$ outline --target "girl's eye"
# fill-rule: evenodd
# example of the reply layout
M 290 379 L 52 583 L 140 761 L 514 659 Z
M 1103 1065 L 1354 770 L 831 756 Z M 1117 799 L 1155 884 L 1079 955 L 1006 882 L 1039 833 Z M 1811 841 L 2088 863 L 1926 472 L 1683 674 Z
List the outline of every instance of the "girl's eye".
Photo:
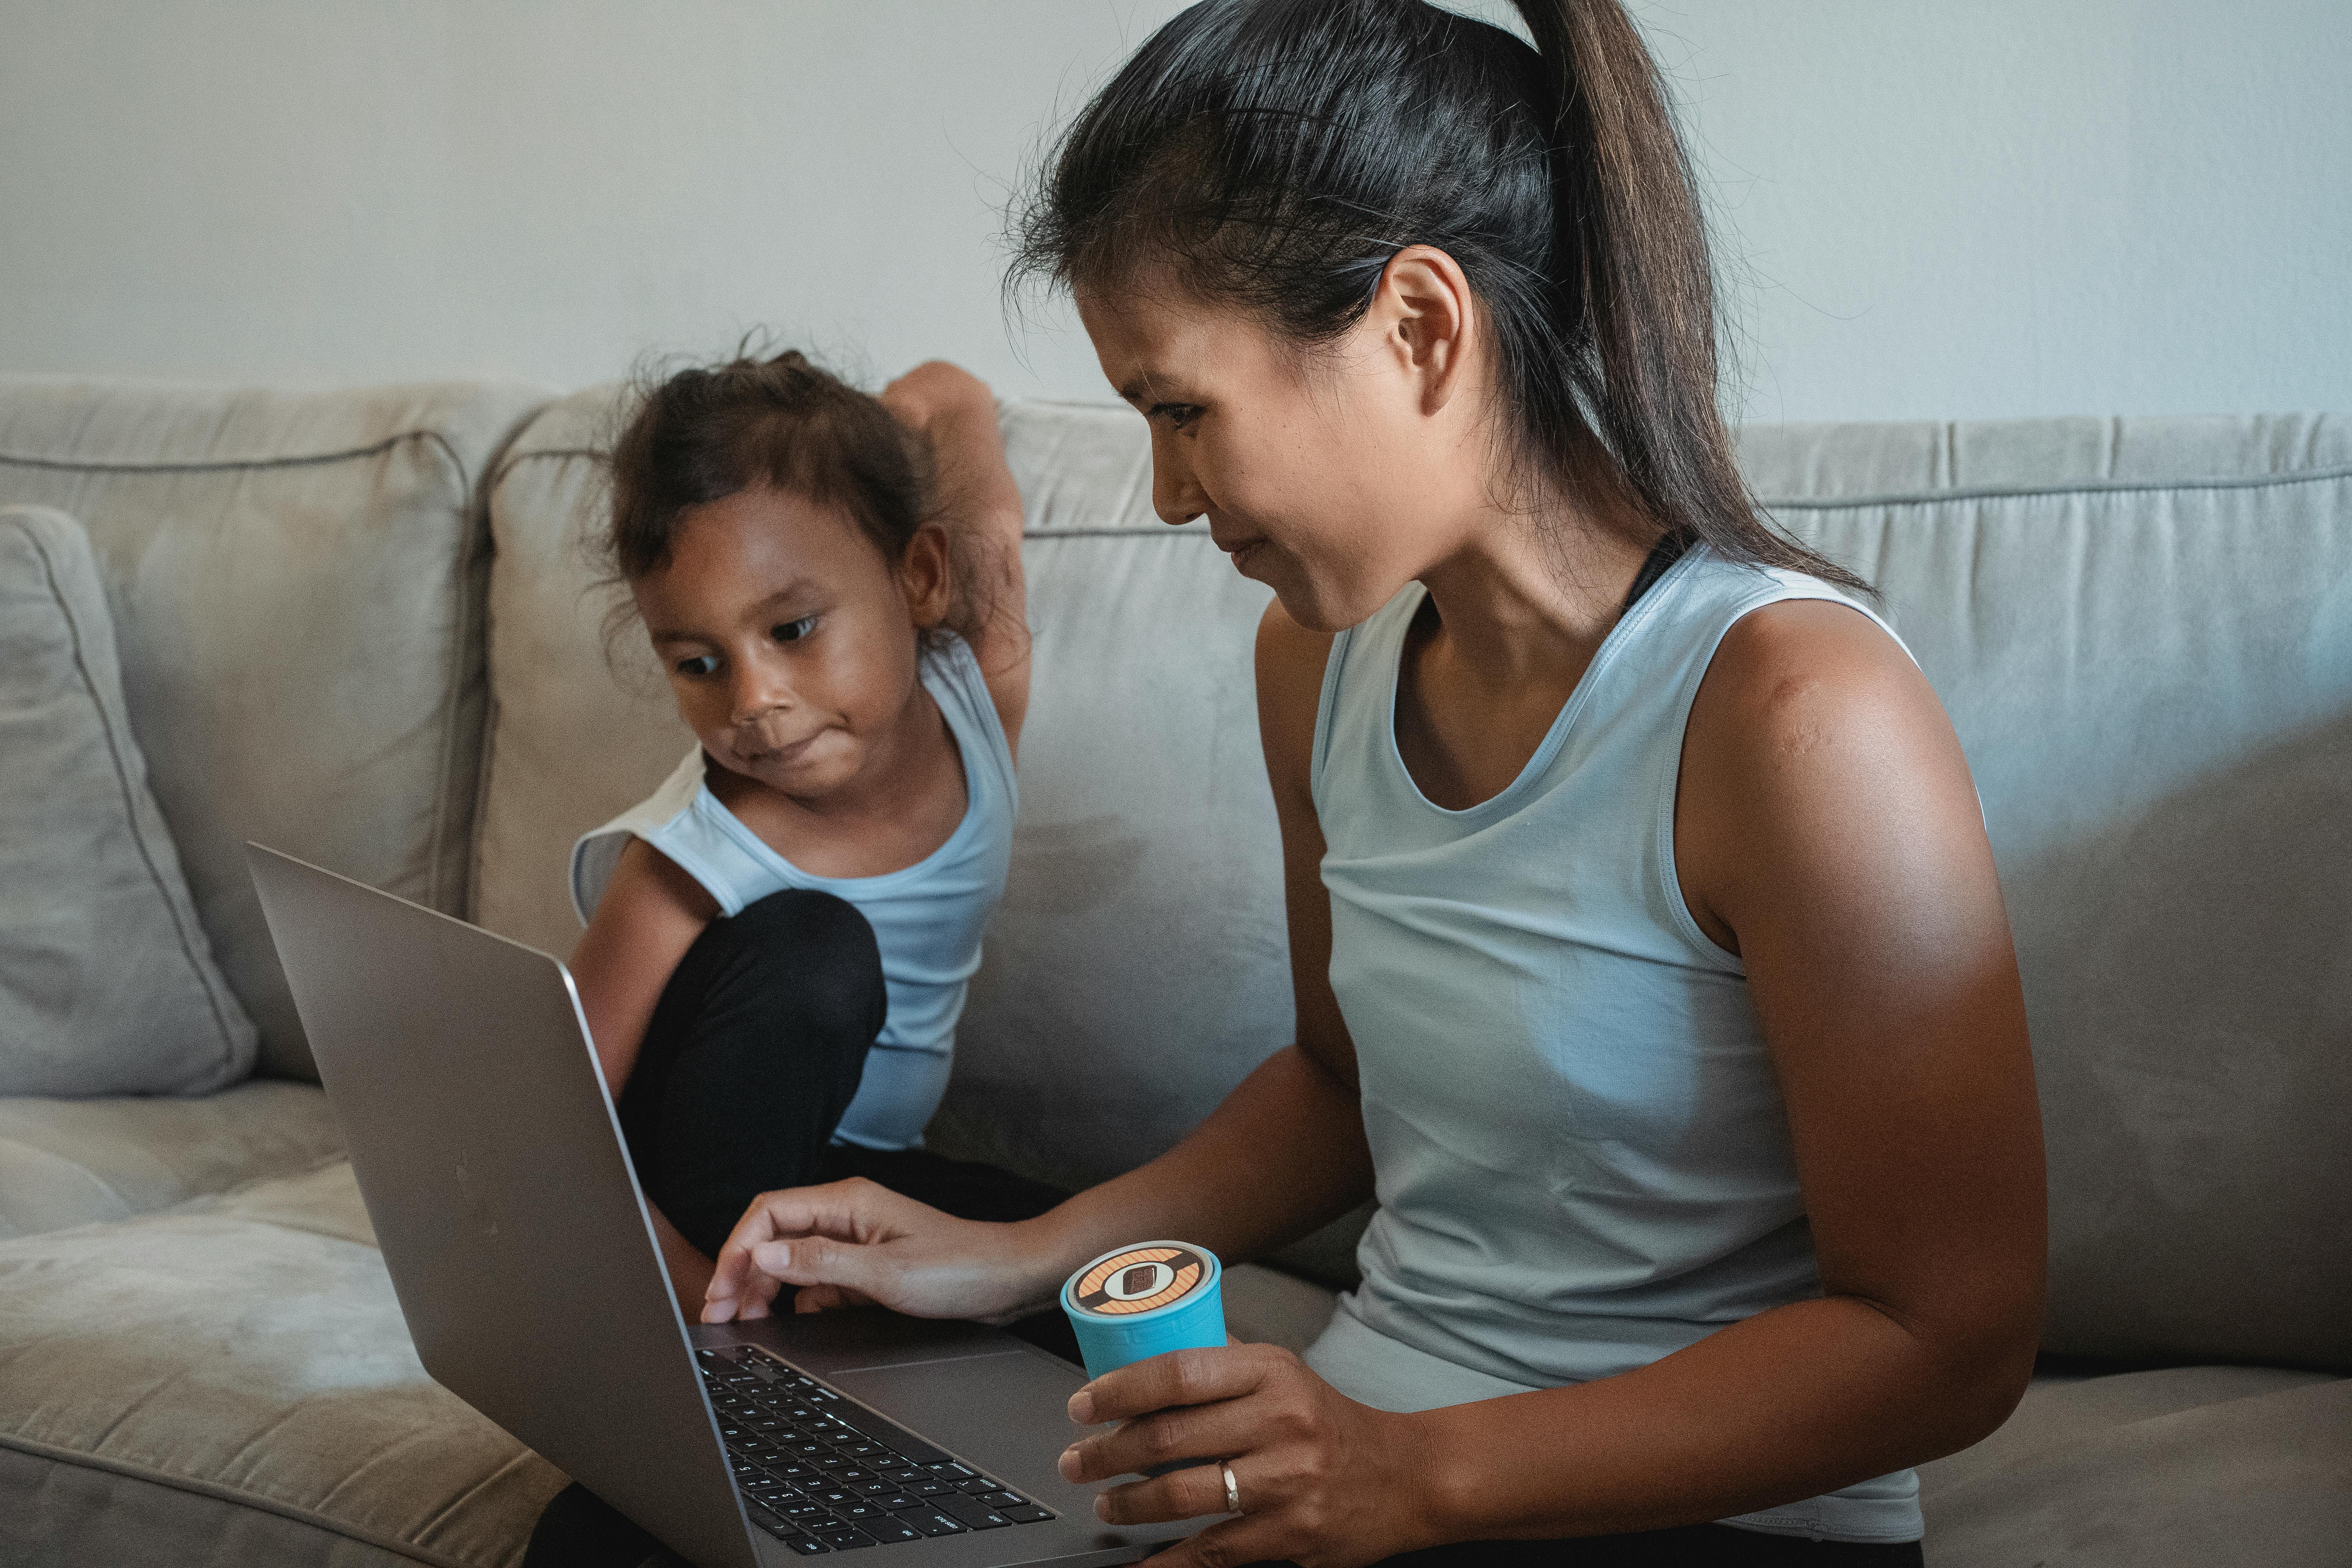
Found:
M 797 641 L 810 635 L 816 624 L 816 616 L 806 616 L 791 622 L 780 624 L 772 628 L 772 637 L 777 641 L 786 643 Z
M 1166 419 L 1173 428 L 1181 431 L 1196 423 L 1203 411 L 1196 405 L 1164 404 L 1156 405 L 1151 411 L 1152 416 Z
M 679 660 L 675 667 L 678 673 L 690 677 L 703 677 L 713 673 L 717 668 L 716 656 L 703 655 Z

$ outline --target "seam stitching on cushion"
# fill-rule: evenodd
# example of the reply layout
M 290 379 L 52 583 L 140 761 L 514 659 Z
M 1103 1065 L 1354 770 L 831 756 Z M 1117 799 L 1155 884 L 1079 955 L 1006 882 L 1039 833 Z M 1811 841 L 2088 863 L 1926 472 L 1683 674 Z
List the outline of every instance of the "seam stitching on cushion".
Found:
M 115 713 L 110 712 L 85 653 L 85 630 L 69 605 L 47 543 L 28 528 L 21 530 L 41 560 L 53 600 L 58 605 L 71 637 L 75 666 L 97 711 L 114 771 L 126 821 L 152 887 L 170 918 L 184 960 L 215 1019 L 220 1073 L 232 1069 L 235 1059 L 235 1032 L 193 943 L 182 910 L 173 899 L 158 862 L 145 825 L 141 819 Z M 194 914 L 192 902 L 186 916 Z
M 209 1497 L 270 1514 L 383 1550 L 435 1568 L 474 1568 L 467 1561 L 331 1519 L 302 1506 L 193 1477 L 181 1476 L 152 1467 L 56 1446 L 11 1433 L 0 1433 L 0 1446 L 57 1463 L 114 1473 L 134 1480 Z
M 420 428 L 404 431 L 365 446 L 321 453 L 277 458 L 168 463 L 127 463 L 44 458 L 0 451 L 0 463 L 41 468 L 92 473 L 159 474 L 231 471 L 302 467 L 352 460 L 379 455 L 408 440 L 425 439 L 436 441 L 455 457 L 446 437 L 436 430 Z
M 2110 483 L 2090 482 L 2045 486 L 1983 487 L 1914 492 L 1894 492 L 1852 498 L 1763 498 L 1759 503 L 1767 510 L 1819 510 L 1863 509 L 1881 506 L 1920 505 L 1982 499 L 2007 499 L 2089 494 L 2126 494 L 2168 490 L 2225 490 L 2330 482 L 2352 478 L 2352 464 L 2325 469 L 2235 478 L 2193 479 Z
M 451 676 L 444 692 L 440 753 L 435 772 L 433 818 L 428 845 L 428 884 L 433 908 L 444 911 L 442 879 L 451 789 L 451 765 L 455 755 L 462 686 L 466 678 L 464 653 L 473 613 L 469 586 L 472 551 L 483 542 L 474 537 L 474 500 L 471 479 L 463 461 L 447 441 L 440 440 L 444 455 L 457 476 L 458 502 L 455 509 L 459 534 L 452 588 L 457 601 L 447 651 Z

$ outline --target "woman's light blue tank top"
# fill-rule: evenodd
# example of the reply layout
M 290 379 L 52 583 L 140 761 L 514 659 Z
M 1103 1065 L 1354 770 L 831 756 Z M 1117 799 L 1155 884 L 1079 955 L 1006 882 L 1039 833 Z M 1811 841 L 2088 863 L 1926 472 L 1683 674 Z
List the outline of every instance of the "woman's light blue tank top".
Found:
M 1720 640 L 1739 617 L 1775 601 L 1827 598 L 1871 612 L 1818 579 L 1729 563 L 1700 546 L 1686 552 L 1623 615 L 1519 776 L 1498 795 L 1463 812 L 1433 805 L 1406 772 L 1393 736 L 1399 656 L 1425 593 L 1417 584 L 1331 646 L 1311 764 L 1332 919 L 1331 981 L 1355 1046 L 1380 1207 L 1358 1251 L 1362 1278 L 1307 1359 L 1343 1393 L 1389 1410 L 1423 1409 L 1610 1376 L 1640 1367 L 1753 1314 L 1822 1293 L 1785 1114 L 1740 961 L 1704 935 L 1683 901 L 1675 870 L 1674 812 L 1684 731 L 1694 698 Z M 1912 1541 L 1923 1533 L 1914 1474 L 1907 1471 L 1729 1522 L 1776 1532 L 1864 1542 Z
M 570 878 L 575 908 L 584 922 L 595 907 L 628 838 L 641 838 L 692 876 L 716 900 L 724 919 L 781 889 L 806 889 L 835 894 L 859 909 L 875 931 L 887 996 L 887 1022 L 867 1058 L 863 1079 L 835 1132 L 835 1140 L 881 1151 L 916 1148 L 948 1085 L 956 1027 L 971 977 L 980 966 L 982 929 L 1004 889 L 1018 796 L 1011 749 L 976 658 L 962 639 L 949 632 L 919 658 L 919 678 L 940 708 L 961 757 L 969 806 L 949 840 L 915 865 L 876 877 L 839 879 L 806 874 L 765 843 L 721 804 L 705 783 L 705 757 L 698 746 L 651 797 L 575 843 Z

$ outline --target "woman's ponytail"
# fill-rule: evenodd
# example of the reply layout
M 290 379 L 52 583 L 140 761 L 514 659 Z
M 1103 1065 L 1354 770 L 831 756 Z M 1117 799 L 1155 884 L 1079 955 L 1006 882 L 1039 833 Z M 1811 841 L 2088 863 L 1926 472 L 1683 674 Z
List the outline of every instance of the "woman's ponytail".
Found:
M 1654 534 L 1678 533 L 1735 560 L 1803 571 L 1858 590 L 1867 585 L 1769 526 L 1748 496 L 1720 408 L 1715 291 L 1704 219 L 1663 79 L 1620 0 L 1516 0 L 1536 47 L 1496 27 L 1416 0 L 1202 0 L 1156 32 L 1073 123 L 1018 224 L 1014 277 L 1042 273 L 1066 284 L 1116 285 L 1142 266 L 1170 270 L 1201 298 L 1230 300 L 1304 342 L 1333 341 L 1360 320 L 1389 258 L 1415 242 L 1444 248 L 1461 266 L 1493 322 L 1499 396 L 1513 426 L 1509 455 L 1521 476 L 1569 494 L 1602 489 L 1633 502 Z
M 1760 517 L 1738 466 L 1735 444 L 1721 412 L 1717 308 L 1707 233 L 1694 175 L 1659 70 L 1620 0 L 1514 0 L 1544 65 L 1551 92 L 1556 311 L 1580 400 L 1643 508 L 1662 526 L 1738 559 L 1799 570 L 1865 592 L 1868 584 L 1775 531 Z

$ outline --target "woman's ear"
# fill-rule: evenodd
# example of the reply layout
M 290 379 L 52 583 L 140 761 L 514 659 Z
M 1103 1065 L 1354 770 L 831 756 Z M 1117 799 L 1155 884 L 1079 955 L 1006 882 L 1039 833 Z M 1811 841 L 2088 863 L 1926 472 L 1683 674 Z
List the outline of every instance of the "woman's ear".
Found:
M 927 523 L 918 530 L 906 547 L 895 574 L 907 603 L 911 623 L 919 630 L 927 630 L 943 624 L 949 615 L 952 595 L 950 552 L 948 533 L 940 524 Z
M 1475 344 L 1477 304 L 1461 268 L 1448 253 L 1430 245 L 1410 245 L 1398 251 L 1387 263 L 1366 317 L 1396 367 L 1418 382 L 1423 413 L 1433 414 L 1444 408 L 1466 383 L 1466 373 Z

